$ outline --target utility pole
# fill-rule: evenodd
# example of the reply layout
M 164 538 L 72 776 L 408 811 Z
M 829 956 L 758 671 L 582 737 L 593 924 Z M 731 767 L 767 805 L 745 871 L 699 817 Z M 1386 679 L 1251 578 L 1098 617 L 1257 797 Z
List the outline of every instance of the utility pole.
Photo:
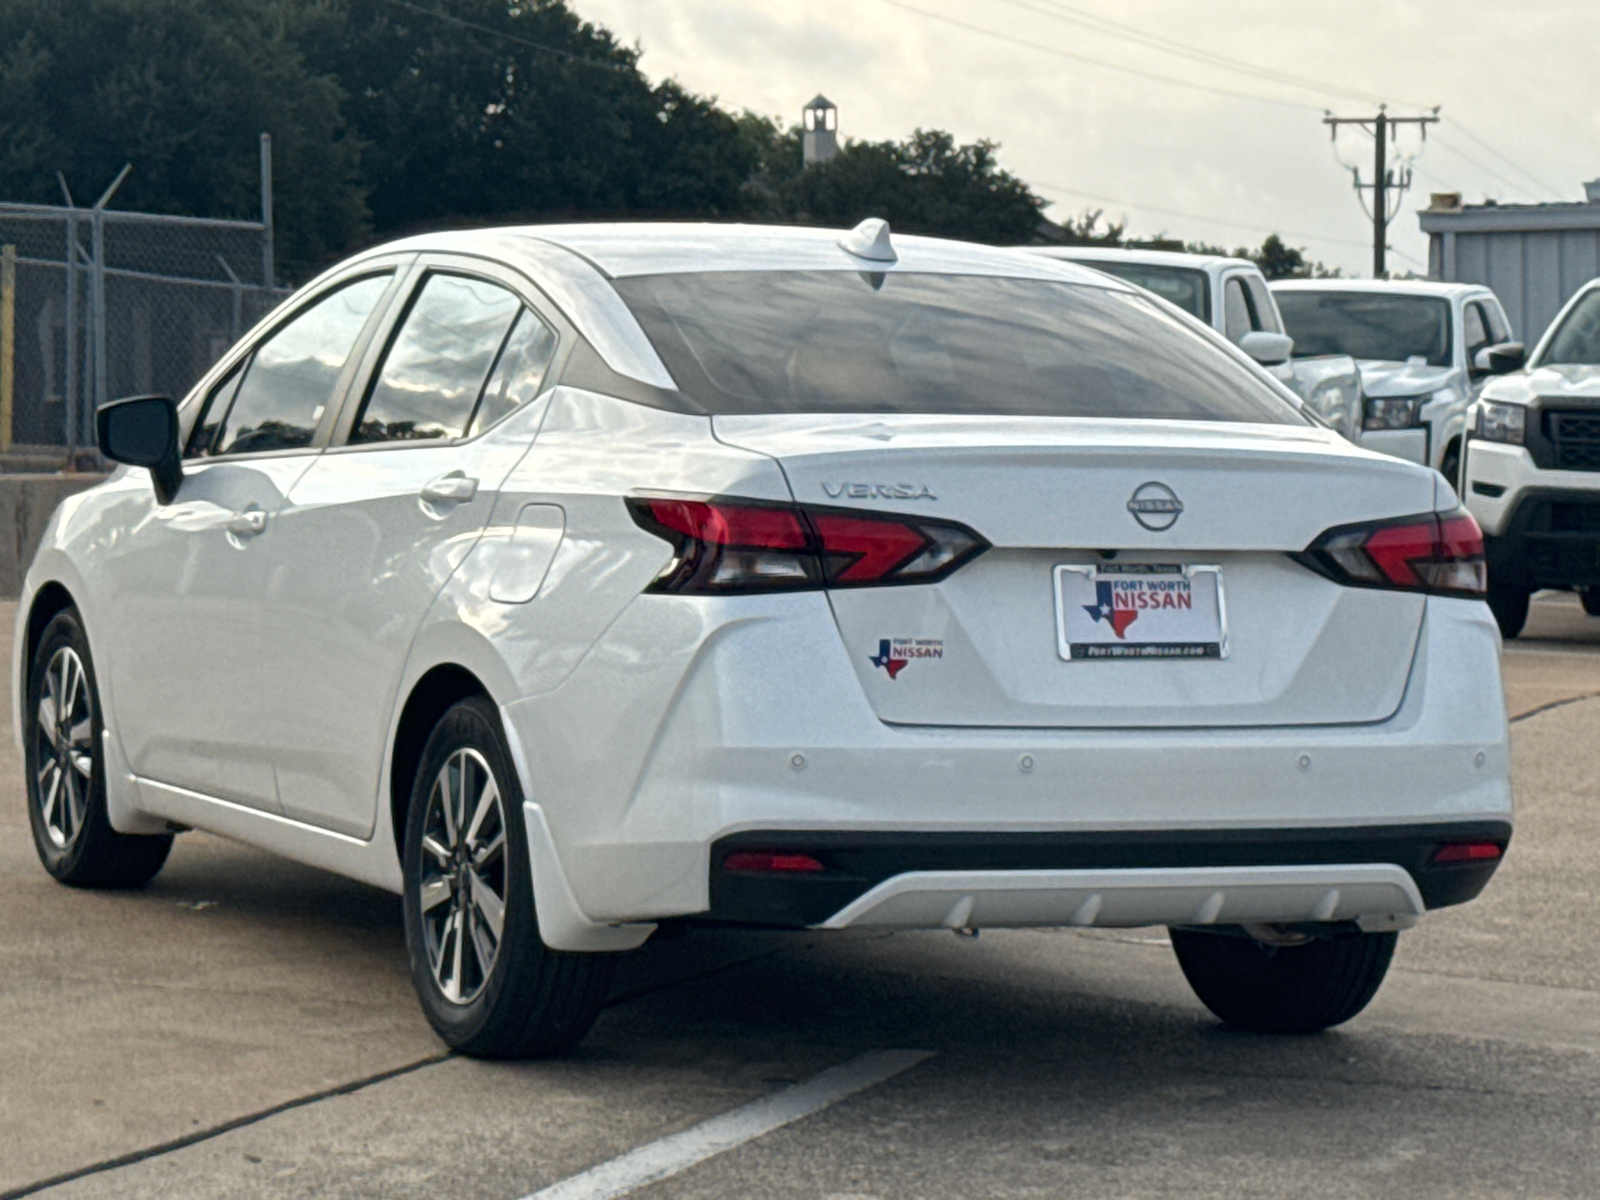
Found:
M 1426 139 L 1426 126 L 1439 122 L 1438 107 L 1434 108 L 1431 115 L 1412 117 L 1389 116 L 1381 104 L 1374 117 L 1335 117 L 1330 113 L 1323 119 L 1335 141 L 1341 125 L 1358 125 L 1373 136 L 1375 147 L 1372 183 L 1363 183 L 1358 167 L 1350 167 L 1358 197 L 1363 191 L 1370 190 L 1374 193 L 1371 213 L 1374 228 L 1373 257 L 1374 278 L 1386 278 L 1386 234 L 1389 221 L 1389 196 L 1390 192 L 1403 193 L 1411 185 L 1411 171 L 1407 165 L 1397 174 L 1389 168 L 1387 155 L 1388 143 L 1395 138 L 1398 125 L 1418 125 L 1422 138 Z

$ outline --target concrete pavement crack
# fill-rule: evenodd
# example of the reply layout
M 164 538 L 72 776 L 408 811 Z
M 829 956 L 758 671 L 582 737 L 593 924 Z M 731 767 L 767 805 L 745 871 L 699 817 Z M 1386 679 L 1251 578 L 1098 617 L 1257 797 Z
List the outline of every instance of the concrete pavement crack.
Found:
M 405 1075 L 454 1057 L 453 1052 L 443 1052 L 419 1060 L 299 1097 L 173 1139 L 40 1180 L 0 1194 L 0 1200 L 19 1200 L 47 1189 L 161 1156 L 257 1123 L 273 1116 L 331 1098 L 352 1093 L 372 1085 Z
M 1508 718 L 1508 723 L 1517 723 L 1547 712 L 1573 704 L 1592 699 L 1600 698 L 1600 691 L 1596 691 L 1552 701 Z

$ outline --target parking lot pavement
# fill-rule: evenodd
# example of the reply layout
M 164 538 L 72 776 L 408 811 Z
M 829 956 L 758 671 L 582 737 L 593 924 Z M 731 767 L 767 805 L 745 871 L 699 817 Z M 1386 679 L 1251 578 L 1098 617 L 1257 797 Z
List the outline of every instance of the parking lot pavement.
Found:
M 1600 969 L 1590 915 L 1600 890 L 1600 623 L 1559 597 L 1537 601 L 1526 638 L 1505 654 L 1520 822 L 1512 854 L 1481 901 L 1435 914 L 1402 940 L 1394 971 L 1370 1010 L 1338 1032 L 1295 1040 L 1223 1031 L 1189 995 L 1160 931 L 839 937 L 699 934 L 649 947 L 625 964 L 612 1004 L 575 1057 L 559 1063 L 489 1064 L 442 1057 L 409 992 L 397 904 L 389 896 L 198 834 L 181 838 L 169 868 L 144 892 L 116 895 L 68 891 L 49 882 L 32 858 L 14 752 L 0 748 L 6 799 L 0 803 L 0 1021 L 0 1195 L 190 1137 L 192 1143 L 47 1189 L 49 1197 L 519 1197 L 872 1051 L 901 1047 L 935 1054 L 900 1075 L 634 1194 L 651 1197 L 1215 1196 L 1593 1196 L 1600 1126 Z

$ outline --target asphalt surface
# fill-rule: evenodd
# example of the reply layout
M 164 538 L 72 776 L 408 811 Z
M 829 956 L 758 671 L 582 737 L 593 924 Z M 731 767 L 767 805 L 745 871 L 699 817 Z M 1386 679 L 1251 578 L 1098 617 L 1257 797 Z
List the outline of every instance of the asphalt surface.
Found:
M 1137 1197 L 1600 1196 L 1600 962 L 1592 914 L 1600 883 L 1600 624 L 1562 597 L 1537 600 L 1527 635 L 1505 652 L 1520 825 L 1509 860 L 1479 902 L 1432 915 L 1402 938 L 1393 971 L 1371 1008 L 1341 1030 L 1309 1038 L 1263 1038 L 1222 1030 L 1189 994 L 1161 932 L 987 932 L 975 942 L 944 933 L 872 937 L 695 935 L 651 946 L 625 962 L 610 1006 L 577 1054 L 560 1063 L 486 1064 L 445 1056 L 418 1012 L 407 977 L 398 901 L 387 895 L 200 834 L 185 835 L 156 883 L 134 894 L 81 893 L 52 883 L 33 859 L 15 750 L 0 748 L 0 1198 L 76 1174 L 37 1193 L 52 1197 L 520 1197 L 875 1050 L 921 1048 L 934 1056 L 898 1076 L 632 1194 L 644 1197 Z

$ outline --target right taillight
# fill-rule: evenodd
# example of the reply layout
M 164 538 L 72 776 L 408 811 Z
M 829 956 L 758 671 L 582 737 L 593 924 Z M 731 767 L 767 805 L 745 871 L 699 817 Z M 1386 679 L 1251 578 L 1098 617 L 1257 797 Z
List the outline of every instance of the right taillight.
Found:
M 989 543 L 969 528 L 951 521 L 847 509 L 714 497 L 646 496 L 628 497 L 628 507 L 637 524 L 674 545 L 675 555 L 648 589 L 654 592 L 690 594 L 804 590 L 935 583 L 989 548 Z
M 1463 508 L 1450 511 L 1335 528 L 1322 534 L 1306 550 L 1293 556 L 1303 564 L 1341 584 L 1474 598 L 1483 596 L 1487 587 L 1482 533 L 1473 517 Z

